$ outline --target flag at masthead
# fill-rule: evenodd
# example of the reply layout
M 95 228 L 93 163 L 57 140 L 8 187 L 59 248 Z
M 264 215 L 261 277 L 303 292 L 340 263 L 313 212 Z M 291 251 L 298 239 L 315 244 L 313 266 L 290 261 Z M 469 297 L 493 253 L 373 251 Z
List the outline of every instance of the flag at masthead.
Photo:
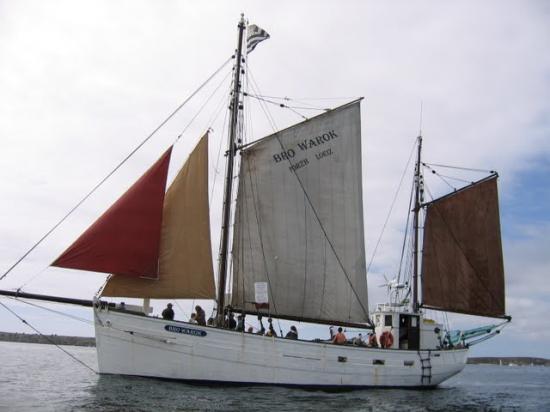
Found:
M 247 53 L 249 54 L 254 50 L 258 43 L 270 38 L 270 36 L 267 32 L 256 25 L 252 24 L 247 27 Z

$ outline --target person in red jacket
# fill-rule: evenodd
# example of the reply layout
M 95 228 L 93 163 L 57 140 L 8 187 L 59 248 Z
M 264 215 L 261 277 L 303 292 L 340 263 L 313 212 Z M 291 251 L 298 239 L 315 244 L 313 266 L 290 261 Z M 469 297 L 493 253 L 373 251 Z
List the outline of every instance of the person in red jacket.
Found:
M 332 341 L 333 344 L 342 345 L 346 343 L 347 341 L 347 339 L 343 331 L 342 327 L 339 327 L 337 332 Z

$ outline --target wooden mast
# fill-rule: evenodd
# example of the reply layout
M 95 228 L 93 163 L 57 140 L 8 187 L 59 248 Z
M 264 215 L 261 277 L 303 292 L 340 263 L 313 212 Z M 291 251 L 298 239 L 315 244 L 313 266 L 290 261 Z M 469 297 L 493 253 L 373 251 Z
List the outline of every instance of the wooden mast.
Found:
M 234 67 L 234 77 L 232 95 L 230 107 L 231 119 L 229 128 L 228 147 L 228 157 L 226 171 L 226 177 L 223 208 L 221 241 L 220 246 L 218 286 L 217 315 L 218 324 L 222 324 L 225 302 L 225 288 L 226 284 L 229 242 L 229 235 L 231 212 L 234 159 L 236 148 L 236 139 L 239 109 L 240 81 L 242 54 L 242 48 L 245 25 L 244 14 L 241 14 L 241 19 L 238 26 L 239 31 L 238 38 L 238 43 L 236 53 L 236 63 Z
M 418 146 L 417 159 L 415 171 L 415 191 L 414 218 L 413 222 L 414 228 L 414 241 L 413 264 L 413 300 L 412 304 L 413 312 L 417 312 L 419 308 L 419 300 L 418 285 L 419 269 L 418 265 L 419 257 L 419 215 L 421 207 L 422 184 L 421 163 L 422 135 L 420 133 L 418 137 Z

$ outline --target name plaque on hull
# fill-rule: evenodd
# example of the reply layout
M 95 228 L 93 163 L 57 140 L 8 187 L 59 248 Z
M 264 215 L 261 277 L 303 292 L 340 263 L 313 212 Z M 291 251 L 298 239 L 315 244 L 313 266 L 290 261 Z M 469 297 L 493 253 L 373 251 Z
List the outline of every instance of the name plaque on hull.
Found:
M 204 337 L 208 334 L 207 333 L 206 331 L 194 329 L 172 325 L 165 325 L 165 330 L 169 331 L 170 332 L 179 333 L 200 337 Z

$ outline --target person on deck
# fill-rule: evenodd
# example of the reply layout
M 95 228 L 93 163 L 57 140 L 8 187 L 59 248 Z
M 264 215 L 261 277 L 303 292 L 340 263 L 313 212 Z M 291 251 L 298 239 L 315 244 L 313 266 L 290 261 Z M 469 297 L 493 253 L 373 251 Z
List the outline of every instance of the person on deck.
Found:
M 228 318 L 227 321 L 227 328 L 230 329 L 235 329 L 236 325 L 237 325 L 236 321 L 232 312 L 229 312 Z
M 197 317 L 196 313 L 192 313 L 190 319 L 189 318 L 189 323 L 196 324 L 197 324 Z
M 332 341 L 333 344 L 342 345 L 346 344 L 347 340 L 347 339 L 343 331 L 342 327 L 339 327 L 337 332 Z
M 357 336 L 352 339 L 352 341 L 353 345 L 358 346 L 366 346 L 366 344 L 361 333 L 360 332 Z
M 273 337 L 277 337 L 277 334 L 272 324 L 272 318 L 268 318 L 268 324 L 269 322 L 268 330 L 265 335 L 266 336 Z
M 162 315 L 161 313 L 163 319 L 168 320 L 173 320 L 174 318 L 174 312 L 172 308 L 172 304 L 170 303 L 168 303 L 166 308 L 163 310 Z
M 258 315 L 258 319 L 260 326 L 259 330 L 258 330 L 257 334 L 264 335 L 265 333 L 265 329 L 262 320 L 262 315 Z
M 290 339 L 297 340 L 298 338 L 298 334 L 297 329 L 293 324 L 290 328 L 290 331 L 286 334 L 285 338 Z
M 245 313 L 238 315 L 237 322 L 236 331 L 238 331 L 243 332 L 245 329 Z
M 195 319 L 197 324 L 204 326 L 206 325 L 205 311 L 201 308 L 202 307 L 198 305 L 195 307 L 196 317 Z
M 367 345 L 369 347 L 378 347 L 377 338 L 375 333 L 374 332 L 370 332 L 368 336 Z

